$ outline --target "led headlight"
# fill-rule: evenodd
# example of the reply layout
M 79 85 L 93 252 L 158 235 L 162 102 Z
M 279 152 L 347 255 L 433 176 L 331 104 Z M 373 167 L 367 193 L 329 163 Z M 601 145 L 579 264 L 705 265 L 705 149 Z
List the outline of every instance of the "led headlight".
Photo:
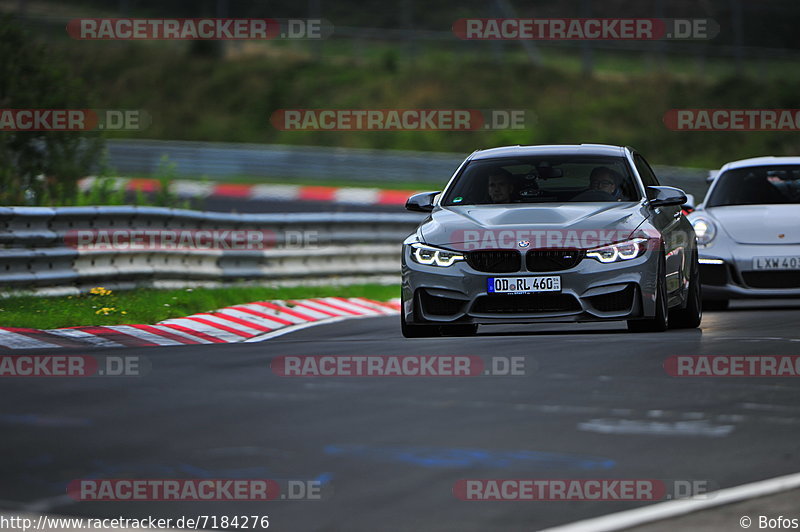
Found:
M 610 263 L 634 259 L 644 254 L 647 248 L 648 239 L 642 238 L 637 238 L 627 241 L 608 245 L 588 250 L 586 254 L 586 258 L 592 258 L 602 263 Z
M 462 253 L 417 243 L 411 245 L 411 259 L 420 264 L 443 267 L 447 267 L 458 261 L 464 260 L 464 256 Z
M 702 217 L 694 217 L 691 221 L 697 237 L 698 244 L 703 245 L 707 245 L 715 238 L 717 230 L 715 224 L 710 219 Z

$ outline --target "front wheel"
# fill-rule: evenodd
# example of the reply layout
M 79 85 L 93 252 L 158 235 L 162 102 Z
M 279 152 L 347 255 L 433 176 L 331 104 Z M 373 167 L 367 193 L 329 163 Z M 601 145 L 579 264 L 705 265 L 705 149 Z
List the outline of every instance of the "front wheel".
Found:
M 404 316 L 401 314 L 401 333 L 406 338 L 420 338 L 437 337 L 441 336 L 438 326 L 410 324 L 406 323 Z
M 628 330 L 635 333 L 648 332 L 662 332 L 667 330 L 669 326 L 669 313 L 666 287 L 665 264 L 663 251 L 659 261 L 659 266 L 657 276 L 656 313 L 653 318 L 627 321 Z
M 690 277 L 688 299 L 686 308 L 682 309 L 677 309 L 670 312 L 670 327 L 678 329 L 689 329 L 699 327 L 702 320 L 702 306 L 701 288 L 698 259 L 695 251 Z

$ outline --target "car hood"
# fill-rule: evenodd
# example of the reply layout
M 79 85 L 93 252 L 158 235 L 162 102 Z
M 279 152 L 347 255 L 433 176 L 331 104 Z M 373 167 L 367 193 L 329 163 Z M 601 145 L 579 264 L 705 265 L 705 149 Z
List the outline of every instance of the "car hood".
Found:
M 579 240 L 588 235 L 589 242 L 596 245 L 625 239 L 646 220 L 646 209 L 639 203 L 572 203 L 562 204 L 452 206 L 435 210 L 430 217 L 420 228 L 423 241 L 429 244 L 467 250 L 476 248 L 476 243 L 482 243 L 482 248 L 498 248 L 517 247 L 517 242 L 522 239 L 530 241 L 530 248 L 547 246 L 536 246 L 539 236 L 532 233 L 544 234 L 541 238 L 546 239 L 552 233 L 558 240 L 558 235 L 562 235 L 562 241 L 575 232 Z M 496 241 L 498 245 L 492 245 L 492 241 Z
M 738 205 L 715 207 L 706 210 L 711 215 L 734 241 L 743 244 L 795 244 L 800 243 L 800 205 L 794 204 L 782 205 Z

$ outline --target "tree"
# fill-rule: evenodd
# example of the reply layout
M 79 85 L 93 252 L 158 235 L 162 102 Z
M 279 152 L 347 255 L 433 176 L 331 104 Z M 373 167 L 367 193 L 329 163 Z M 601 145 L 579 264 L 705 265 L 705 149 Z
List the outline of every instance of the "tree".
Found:
M 34 205 L 56 203 L 75 196 L 78 179 L 90 173 L 104 149 L 104 141 L 98 131 L 0 131 L 0 205 Z M 89 107 L 88 93 L 83 82 L 70 73 L 52 50 L 39 43 L 10 16 L 0 17 L 0 110 L 15 109 L 85 109 Z

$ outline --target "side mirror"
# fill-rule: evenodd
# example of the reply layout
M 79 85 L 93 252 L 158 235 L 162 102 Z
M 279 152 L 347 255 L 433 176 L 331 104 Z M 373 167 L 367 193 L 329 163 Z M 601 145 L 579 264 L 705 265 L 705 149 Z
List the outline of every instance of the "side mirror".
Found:
M 659 186 L 649 186 L 647 188 L 648 196 L 650 197 L 649 204 L 652 208 L 666 206 L 680 206 L 685 204 L 688 200 L 688 199 L 684 191 L 673 187 Z
M 436 192 L 427 192 L 415 194 L 408 199 L 405 205 L 406 210 L 420 212 L 432 212 L 435 198 L 440 192 Z
M 682 206 L 682 207 L 685 211 L 690 212 L 694 210 L 695 208 L 695 199 L 694 195 L 690 194 L 686 194 L 687 199 L 686 201 Z
M 708 175 L 706 178 L 706 182 L 707 184 L 711 184 L 719 173 L 719 171 L 717 170 L 710 170 L 708 171 Z

